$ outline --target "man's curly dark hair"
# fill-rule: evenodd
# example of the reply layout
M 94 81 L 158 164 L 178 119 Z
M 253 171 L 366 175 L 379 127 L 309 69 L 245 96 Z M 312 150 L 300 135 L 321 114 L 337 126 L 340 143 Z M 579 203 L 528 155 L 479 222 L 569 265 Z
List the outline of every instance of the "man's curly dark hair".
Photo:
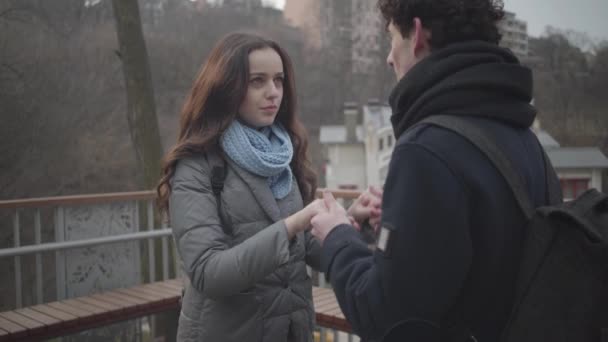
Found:
M 387 28 L 391 21 L 404 37 L 408 35 L 413 27 L 413 21 L 416 17 L 420 18 L 423 27 L 431 32 L 430 44 L 432 49 L 439 49 L 452 43 L 473 40 L 479 40 L 499 44 L 501 37 L 496 23 L 504 17 L 503 2 L 499 0 L 378 0 L 378 7 L 386 22 Z

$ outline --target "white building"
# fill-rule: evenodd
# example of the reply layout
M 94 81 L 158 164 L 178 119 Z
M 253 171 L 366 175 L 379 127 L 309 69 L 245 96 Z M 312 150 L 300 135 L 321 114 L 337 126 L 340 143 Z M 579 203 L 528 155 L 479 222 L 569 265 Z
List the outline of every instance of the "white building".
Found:
M 321 126 L 320 131 L 320 141 L 323 147 L 323 151 L 326 162 L 324 169 L 326 187 L 334 189 L 363 189 L 366 184 L 366 168 L 367 162 L 365 158 L 364 137 L 363 125 L 358 125 L 358 110 L 356 106 L 346 104 L 344 109 L 345 121 L 345 125 L 329 125 Z
M 348 103 L 344 106 L 345 125 L 333 125 L 321 126 L 320 133 L 320 139 L 326 158 L 325 174 L 326 186 L 330 188 L 361 190 L 365 189 L 370 185 L 383 185 L 387 174 L 389 163 L 395 141 L 390 122 L 391 108 L 371 101 L 368 105 L 358 108 L 356 104 Z M 362 109 L 363 125 L 358 123 Z
M 251 11 L 252 9 L 262 7 L 262 0 L 216 0 L 215 2 L 220 4 L 224 6 L 229 6 L 234 8 L 241 9 L 248 11 Z
M 394 137 L 393 130 L 390 119 L 392 112 L 390 107 L 381 105 L 378 103 L 370 103 L 362 108 L 365 127 L 365 152 L 367 164 L 366 167 L 367 174 L 366 181 L 366 186 L 374 185 L 375 186 L 382 186 L 386 179 L 388 173 L 388 169 L 394 146 L 396 142 Z
M 527 31 L 527 22 L 524 21 L 517 18 L 515 14 L 511 12 L 505 12 L 505 17 L 498 23 L 499 30 L 502 35 L 502 39 L 500 43 L 501 46 L 511 49 L 519 58 L 526 58 L 528 55 L 529 37 Z
M 321 126 L 320 133 L 320 141 L 323 146 L 326 158 L 325 177 L 327 187 L 337 189 L 365 190 L 369 185 L 383 185 L 388 172 L 388 168 L 395 142 L 390 121 L 391 111 L 390 107 L 371 102 L 361 108 L 351 103 L 344 104 L 345 125 Z M 533 129 L 555 168 L 561 183 L 563 195 L 566 200 L 572 199 L 591 188 L 603 190 L 602 175 L 608 168 L 608 159 L 597 147 L 563 147 L 536 123 Z M 362 111 L 363 125 L 359 124 L 360 109 Z
M 536 123 L 534 130 L 547 153 L 559 177 L 563 194 L 565 200 L 570 200 L 575 198 L 590 188 L 594 188 L 603 191 L 602 175 L 608 168 L 608 159 L 599 148 L 593 147 L 561 147 L 559 143 L 545 131 L 543 131 Z

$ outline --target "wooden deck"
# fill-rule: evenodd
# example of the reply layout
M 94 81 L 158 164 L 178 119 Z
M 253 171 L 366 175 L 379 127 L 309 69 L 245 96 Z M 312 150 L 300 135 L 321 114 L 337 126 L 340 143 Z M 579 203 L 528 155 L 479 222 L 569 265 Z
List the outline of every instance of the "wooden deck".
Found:
M 38 341 L 55 337 L 63 336 L 119 322 L 160 313 L 165 311 L 179 309 L 182 286 L 181 280 L 175 279 L 122 289 L 118 289 L 97 294 L 34 306 L 0 313 L 0 341 Z M 313 294 L 317 323 L 321 326 L 347 332 L 352 331 L 340 309 L 332 290 L 314 287 Z

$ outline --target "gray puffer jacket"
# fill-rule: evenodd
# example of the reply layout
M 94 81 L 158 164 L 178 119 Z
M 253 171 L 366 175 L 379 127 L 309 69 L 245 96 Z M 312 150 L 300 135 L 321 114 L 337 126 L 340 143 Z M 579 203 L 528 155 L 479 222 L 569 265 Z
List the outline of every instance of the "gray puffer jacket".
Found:
M 309 233 L 300 233 L 292 241 L 288 240 L 284 218 L 303 208 L 302 198 L 296 181 L 290 194 L 285 198 L 277 201 L 273 196 L 266 179 L 244 170 L 227 158 L 227 170 L 219 212 L 216 197 L 213 193 L 210 180 L 211 168 L 207 157 L 200 157 L 182 160 L 178 163 L 172 182 L 172 191 L 169 202 L 170 218 L 174 236 L 188 279 L 179 320 L 178 342 L 219 341 L 250 341 L 254 342 L 311 341 L 314 324 L 314 315 L 311 280 L 306 271 L 306 263 L 315 269 L 319 269 L 320 247 Z M 225 234 L 221 226 L 222 222 L 232 227 L 232 235 Z

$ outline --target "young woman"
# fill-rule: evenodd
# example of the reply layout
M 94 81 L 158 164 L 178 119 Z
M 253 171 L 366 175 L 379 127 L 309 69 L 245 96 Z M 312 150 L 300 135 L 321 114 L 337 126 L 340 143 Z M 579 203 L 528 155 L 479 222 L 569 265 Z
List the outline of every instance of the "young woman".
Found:
M 182 110 L 178 142 L 167 155 L 164 162 L 164 175 L 158 187 L 160 207 L 168 214 L 179 253 L 189 280 L 185 290 L 179 322 L 178 341 L 311 341 L 314 319 L 311 281 L 306 271 L 306 264 L 319 269 L 319 247 L 308 231 L 311 218 L 326 207 L 321 201 L 313 201 L 317 182 L 306 158 L 307 140 L 305 129 L 295 114 L 296 100 L 292 63 L 286 52 L 273 41 L 249 34 L 230 34 L 215 46 L 197 78 Z

